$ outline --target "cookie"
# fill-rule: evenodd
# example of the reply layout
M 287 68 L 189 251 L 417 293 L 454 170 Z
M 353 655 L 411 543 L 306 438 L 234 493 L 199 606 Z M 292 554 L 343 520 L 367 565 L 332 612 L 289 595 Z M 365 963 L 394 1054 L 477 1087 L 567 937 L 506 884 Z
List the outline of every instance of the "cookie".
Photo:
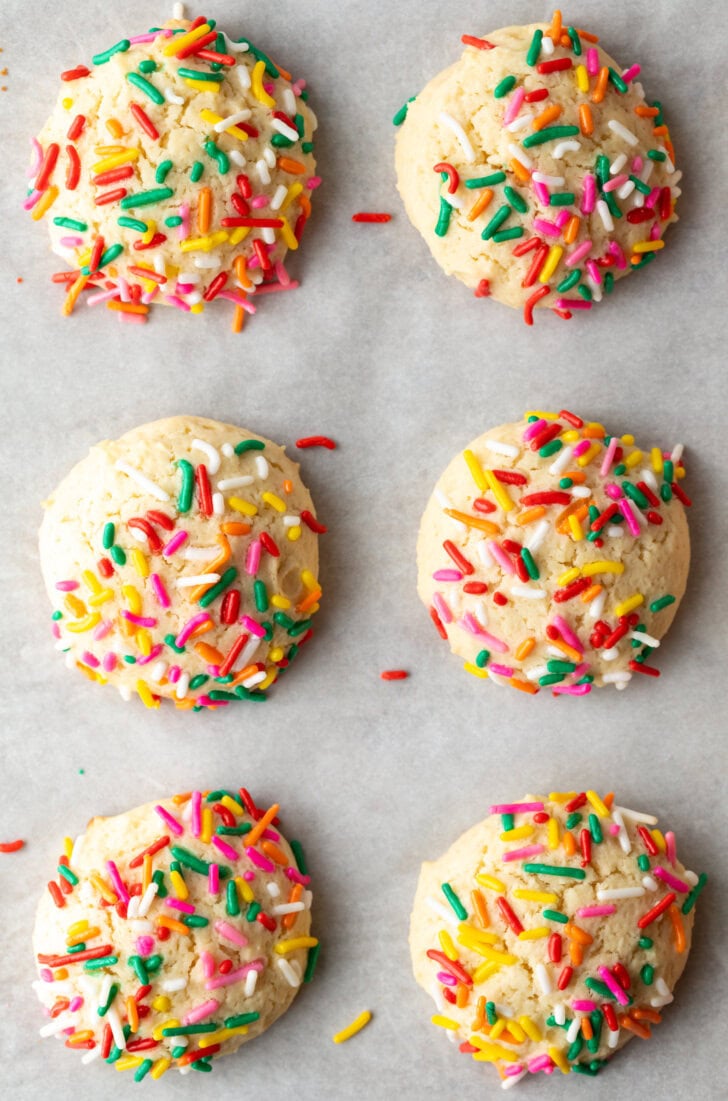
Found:
M 216 1061 L 262 1033 L 289 1007 L 302 983 L 312 977 L 319 942 L 310 935 L 310 881 L 299 842 L 288 843 L 278 829 L 278 803 L 262 812 L 243 787 L 239 792 L 192 792 L 142 806 L 111 818 L 94 818 L 76 842 L 67 837 L 57 870 L 39 904 L 33 937 L 39 977 L 34 987 L 49 1019 L 39 1034 L 61 1038 L 67 1047 L 83 1052 L 83 1064 L 101 1059 L 141 1081 L 148 1074 L 156 1080 L 169 1069 L 211 1071 Z
M 615 281 L 650 264 L 664 245 L 664 232 L 675 219 L 680 177 L 661 104 L 645 100 L 638 63 L 624 70 L 597 44 L 597 37 L 573 26 L 564 27 L 558 10 L 551 24 L 507 27 L 483 38 L 463 36 L 466 48 L 460 60 L 433 79 L 393 120 L 401 125 L 395 150 L 398 185 L 408 216 L 443 269 L 483 295 L 523 310 L 526 323 L 533 324 L 533 307 L 549 307 L 565 318 L 591 307 L 612 291 Z
M 652 657 L 674 617 L 685 590 L 690 554 L 685 507 L 692 503 L 680 484 L 685 473 L 682 448 L 640 450 L 632 435 L 613 436 L 601 425 L 564 411 L 527 414 L 521 423 L 502 425 L 483 434 L 452 460 L 435 487 L 421 521 L 417 550 L 418 590 L 439 633 L 463 659 L 467 672 L 533 694 L 546 687 L 556 694 L 585 695 L 595 686 L 626 687 L 633 675 L 660 676 Z
M 294 464 L 280 446 L 248 430 L 197 417 L 180 416 L 142 425 L 115 441 L 102 441 L 67 475 L 47 502 L 40 532 L 41 567 L 53 608 L 53 631 L 68 663 L 96 682 L 113 684 L 126 700 L 137 694 L 147 707 L 157 707 L 161 698 L 171 698 L 179 709 L 213 708 L 244 700 L 261 700 L 311 635 L 311 618 L 319 608 L 318 534 L 327 529 L 316 520 L 314 506 Z
M 305 81 L 293 78 L 244 37 L 236 42 L 203 17 L 190 21 L 178 20 L 117 42 L 94 56 L 90 65 L 79 65 L 61 74 L 62 88 L 55 109 L 33 145 L 28 195 L 23 205 L 35 221 L 46 220 L 53 249 L 65 266 L 53 279 L 67 289 L 63 312 L 70 315 L 83 289 L 88 289 L 87 305 L 103 305 L 125 321 L 144 321 L 153 303 L 167 304 L 182 312 L 197 314 L 216 298 L 234 304 L 233 328 L 238 331 L 260 295 L 297 287 L 283 264 L 288 250 L 296 250 L 311 209 L 310 196 L 321 181 L 315 174 L 312 137 L 317 121 L 306 101 Z
M 435 1000 L 434 1022 L 474 1061 L 495 1063 L 506 1089 L 531 1072 L 575 1072 L 593 1077 L 633 1035 L 648 1039 L 685 966 L 691 942 L 695 902 L 708 877 L 687 871 L 677 858 L 674 833 L 656 830 L 657 818 L 624 808 L 592 791 L 526 796 L 522 802 L 490 806 L 490 816 L 460 837 L 440 859 L 422 866 L 411 919 L 410 943 L 415 979 Z

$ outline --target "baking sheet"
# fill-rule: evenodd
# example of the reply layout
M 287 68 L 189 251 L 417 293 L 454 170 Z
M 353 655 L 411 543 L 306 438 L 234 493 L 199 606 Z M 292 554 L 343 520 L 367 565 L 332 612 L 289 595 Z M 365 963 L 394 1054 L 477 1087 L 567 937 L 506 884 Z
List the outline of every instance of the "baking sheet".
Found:
M 19 210 L 29 146 L 56 96 L 59 72 L 107 45 L 169 16 L 167 4 L 1 0 L 0 119 L 3 135 L 1 284 L 3 653 L 2 838 L 26 837 L 26 849 L 0 859 L 3 1088 L 16 1100 L 126 1097 L 129 1078 L 81 1064 L 58 1043 L 40 1040 L 30 936 L 35 903 L 52 871 L 63 834 L 78 832 L 93 813 L 114 813 L 176 789 L 246 784 L 261 802 L 281 800 L 287 833 L 302 838 L 315 878 L 315 930 L 324 942 L 317 977 L 272 1031 L 216 1068 L 210 1082 L 169 1075 L 152 1087 L 160 1101 L 203 1089 L 217 1097 L 258 1096 L 311 1099 L 458 1097 L 462 1101 L 501 1096 L 495 1072 L 463 1059 L 430 1024 L 431 1003 L 411 977 L 407 946 L 409 909 L 420 861 L 438 854 L 496 800 L 567 786 L 617 789 L 623 802 L 656 812 L 677 834 L 683 859 L 714 877 L 699 907 L 694 951 L 674 1004 L 649 1045 L 635 1040 L 598 1080 L 524 1081 L 519 1092 L 595 1099 L 724 1095 L 706 1055 L 723 1041 L 724 933 L 718 922 L 726 731 L 723 697 L 726 634 L 725 283 L 723 256 L 725 128 L 716 124 L 724 82 L 725 4 L 704 3 L 687 24 L 684 4 L 571 3 L 564 15 L 592 28 L 624 66 L 640 61 L 648 94 L 663 100 L 684 173 L 679 222 L 660 261 L 616 290 L 611 304 L 569 324 L 542 315 L 529 331 L 515 311 L 474 297 L 439 271 L 400 208 L 393 181 L 391 116 L 425 81 L 459 55 L 459 35 L 550 17 L 549 5 L 525 2 L 319 0 L 254 5 L 215 0 L 208 13 L 307 78 L 320 124 L 315 146 L 323 179 L 303 248 L 290 265 L 303 286 L 291 295 L 270 296 L 241 337 L 232 335 L 224 307 L 197 320 L 158 310 L 149 326 L 121 328 L 100 308 L 63 320 L 45 232 Z M 35 548 L 41 500 L 92 443 L 161 416 L 188 411 L 235 422 L 284 442 L 322 431 L 340 442 L 337 452 L 307 452 L 302 469 L 330 531 L 321 542 L 325 598 L 315 641 L 263 709 L 230 709 L 214 715 L 150 713 L 67 672 L 53 648 Z M 418 519 L 435 480 L 454 452 L 490 425 L 517 418 L 525 408 L 566 405 L 650 443 L 687 444 L 693 560 L 688 595 L 659 658 L 663 677 L 578 701 L 529 698 L 468 677 L 437 637 L 416 597 L 414 551 Z M 365 1032 L 340 1048 L 330 1038 L 366 1007 L 375 1015 Z M 350 215 L 361 208 L 394 212 L 387 226 L 354 226 Z M 410 680 L 385 684 L 378 672 L 393 665 L 411 670 Z

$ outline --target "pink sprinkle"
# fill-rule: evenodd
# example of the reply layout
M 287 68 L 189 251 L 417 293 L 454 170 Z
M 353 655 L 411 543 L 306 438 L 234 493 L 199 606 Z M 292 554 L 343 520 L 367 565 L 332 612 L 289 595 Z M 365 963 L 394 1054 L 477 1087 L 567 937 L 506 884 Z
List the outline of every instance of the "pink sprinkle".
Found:
M 549 206 L 550 196 L 549 190 L 546 185 L 539 181 L 533 181 L 534 190 L 540 202 L 545 206 Z
M 128 281 L 120 275 L 117 280 L 117 288 L 122 302 L 127 303 L 131 301 L 131 298 Z
M 139 616 L 124 609 L 123 609 L 121 613 L 124 618 L 134 625 L 147 628 L 153 627 L 157 625 L 157 618 Z
M 171 684 L 176 684 L 180 677 L 182 672 L 181 667 L 175 665 L 170 667 L 167 673 L 167 678 Z
M 119 295 L 117 287 L 115 286 L 108 290 L 103 290 L 90 295 L 86 299 L 86 304 L 90 307 L 110 300 L 119 299 Z
M 27 211 L 32 209 L 41 198 L 42 192 L 34 190 L 31 193 L 22 204 L 22 208 Z
M 597 971 L 600 976 L 620 1005 L 629 1005 L 629 997 L 607 967 L 603 965 L 599 965 Z
M 286 286 L 278 283 L 257 284 L 255 292 L 256 296 L 261 294 L 277 292 L 297 289 L 300 286 L 299 282 L 295 280 L 291 280 Z M 225 292 L 221 292 L 221 296 Z
M 599 267 L 594 260 L 591 259 L 586 261 L 585 267 L 594 282 L 598 285 L 602 283 L 602 276 Z
M 572 215 L 568 208 L 562 208 L 554 218 L 555 223 L 561 231 L 565 225 L 570 219 Z
M 459 571 L 452 569 L 442 569 L 434 572 L 432 576 L 434 580 L 444 582 L 457 582 L 463 580 L 463 574 Z
M 84 999 L 79 996 L 75 996 L 70 1002 L 68 1007 L 70 1012 L 76 1012 L 82 1007 L 84 1003 Z
M 54 977 L 52 971 L 47 968 L 42 968 L 40 971 L 40 977 L 42 981 L 50 983 L 54 981 Z
M 623 72 L 622 79 L 627 83 L 631 82 L 641 71 L 641 67 L 639 64 L 635 64 Z
M 670 831 L 665 833 L 666 850 L 666 854 L 670 863 L 674 868 L 676 861 L 676 841 L 674 832 Z
M 178 296 L 174 295 L 164 295 L 164 300 L 170 304 L 185 312 L 190 312 L 191 307 Z
M 42 161 L 43 155 L 42 147 L 35 137 L 31 137 L 32 151 L 31 161 L 26 172 L 27 179 L 34 178 L 38 173 Z
M 188 1025 L 197 1023 L 216 1012 L 220 1004 L 216 999 L 210 999 L 209 1000 L 189 1010 L 184 1016 L 182 1020 L 183 1025 Z
M 182 629 L 175 640 L 175 645 L 180 648 L 183 647 L 196 627 L 209 620 L 209 614 L 206 612 L 201 612 L 191 618 Z
M 511 558 L 495 540 L 489 539 L 487 542 L 487 547 L 495 561 L 499 564 L 504 572 L 508 574 L 513 574 L 516 572 L 514 563 Z
M 246 573 L 251 576 L 255 576 L 259 568 L 260 564 L 262 548 L 260 540 L 256 539 L 249 544 L 246 555 L 245 568 Z
M 208 870 L 208 893 L 212 896 L 217 896 L 219 893 L 219 866 L 215 863 L 210 863 Z
M 629 180 L 629 175 L 621 174 L 610 179 L 602 185 L 602 190 L 605 192 L 610 192 L 618 188 Z
M 191 799 L 191 816 L 190 829 L 192 836 L 199 837 L 201 832 L 201 791 L 193 791 Z
M 248 632 L 259 638 L 264 637 L 265 633 L 265 629 L 259 624 L 248 616 L 245 615 L 241 617 L 240 622 Z
M 584 176 L 581 212 L 585 214 L 593 213 L 596 203 L 596 180 L 594 175 L 586 172 Z
M 217 297 L 231 301 L 242 308 L 247 313 L 253 315 L 256 311 L 256 307 L 243 295 L 232 291 L 224 290 L 219 292 Z
M 617 823 L 612 823 L 609 827 L 609 831 L 612 836 L 617 836 L 620 832 L 621 827 Z
M 433 596 L 433 604 L 437 612 L 439 617 L 443 624 L 452 622 L 453 618 L 451 611 L 443 596 L 436 592 Z
M 513 122 L 518 115 L 525 96 L 525 88 L 519 86 L 513 92 L 509 98 L 503 117 L 503 126 L 506 126 Z
M 298 883 L 304 886 L 308 886 L 310 883 L 310 876 L 301 874 L 296 868 L 290 867 L 284 869 L 284 874 L 291 882 Z
M 174 817 L 164 808 L 160 805 L 156 805 L 154 808 L 157 813 L 176 836 L 181 836 L 184 831 L 183 827 L 179 821 Z
M 63 581 L 55 582 L 55 588 L 60 591 L 66 592 L 73 591 L 79 587 L 79 582 L 74 580 L 67 580 Z
M 597 906 L 589 906 L 578 908 L 576 912 L 578 917 L 587 918 L 592 917 L 605 916 L 616 912 L 616 906 L 612 904 L 606 904 Z
M 578 457 L 589 450 L 592 441 L 589 439 L 583 439 L 574 445 L 573 450 L 573 457 Z
M 623 498 L 619 503 L 620 511 L 624 517 L 628 528 L 630 532 L 634 537 L 639 537 L 641 529 L 633 508 L 632 504 Z
M 203 974 L 205 978 L 209 978 L 213 976 L 216 968 L 214 959 L 210 953 L 206 950 L 202 950 L 200 953 L 200 959 L 202 964 Z
M 545 846 L 542 844 L 536 844 L 515 850 L 506 851 L 502 855 L 503 862 L 522 860 L 545 851 Z
M 170 607 L 171 602 L 168 593 L 160 576 L 156 573 L 152 573 L 150 579 L 155 595 L 160 605 L 165 608 Z
M 548 426 L 548 422 L 542 418 L 528 424 L 523 433 L 523 437 L 524 441 L 530 441 L 535 436 L 544 428 Z
M 496 814 L 500 815 L 507 814 L 514 814 L 534 812 L 538 812 L 544 810 L 544 806 L 543 802 L 531 802 L 527 803 L 497 804 L 489 806 L 489 814 Z
M 593 305 L 592 301 L 589 301 L 581 299 L 565 298 L 559 298 L 555 304 L 558 309 L 572 310 L 575 309 L 591 309 Z
M 148 304 L 152 302 L 157 296 L 159 292 L 159 286 L 155 286 L 151 291 L 144 292 L 141 297 L 142 304 Z M 133 315 L 126 315 L 129 316 L 135 316 Z
M 583 653 L 584 647 L 575 633 L 571 628 L 563 616 L 555 614 L 552 618 L 552 623 L 558 630 L 565 642 L 580 653 Z
M 113 630 L 114 626 L 113 622 L 109 620 L 102 620 L 94 630 L 93 635 L 94 640 L 98 641 L 103 639 Z
M 291 282 L 291 279 L 286 270 L 283 261 L 279 260 L 275 264 L 275 271 L 280 283 L 285 286 L 289 286 Z
M 52 634 L 55 639 L 61 639 L 61 633 L 59 625 L 57 622 L 53 622 L 51 628 Z
M 295 96 L 300 96 L 302 91 L 305 89 L 307 81 L 300 77 L 297 81 L 291 84 L 291 88 Z
M 147 935 L 143 935 L 137 938 L 136 943 L 138 954 L 144 957 L 151 955 L 154 949 L 154 937 Z
M 586 240 L 574 249 L 569 255 L 564 262 L 566 266 L 572 267 L 579 263 L 590 251 L 592 247 L 592 240 Z
M 496 675 L 508 677 L 512 676 L 514 672 L 513 668 L 503 665 L 492 663 L 488 665 L 488 671 Z
M 634 174 L 639 173 L 643 166 L 643 160 L 641 156 L 637 155 L 633 158 L 631 169 Z
M 129 39 L 130 44 L 134 45 L 153 41 L 158 36 L 159 32 L 151 32 L 153 33 L 140 34 Z
M 571 1002 L 572 1009 L 577 1012 L 592 1012 L 598 1008 L 594 1001 L 586 999 L 573 999 Z
M 536 1073 L 552 1066 L 551 1059 L 547 1054 L 543 1054 L 528 1061 L 528 1070 L 532 1073 Z
M 488 632 L 481 627 L 478 627 L 478 635 L 488 644 L 489 648 L 500 653 L 508 652 L 509 648 L 505 642 Z
M 60 239 L 60 245 L 64 247 L 73 248 L 83 244 L 83 237 L 77 236 L 65 236 Z
M 502 1073 L 508 1077 L 514 1076 L 522 1073 L 525 1069 L 523 1065 L 518 1063 L 508 1063 L 502 1069 Z
M 309 190 L 315 190 L 320 186 L 322 182 L 322 178 L 319 176 L 313 176 L 307 181 L 306 186 Z
M 533 219 L 533 226 L 536 231 L 542 233 L 547 236 L 556 237 L 560 237 L 560 230 L 556 223 L 539 217 Z
M 111 860 L 107 860 L 106 865 L 110 875 L 111 880 L 120 899 L 125 903 L 129 903 L 130 895 L 121 877 L 115 862 Z
M 649 208 L 649 209 L 653 209 L 656 204 L 660 194 L 660 188 L 656 187 L 652 189 L 652 190 L 645 200 L 645 206 Z
M 241 856 L 226 842 L 221 838 L 216 835 L 213 835 L 212 842 L 221 853 L 230 861 L 237 861 Z
M 574 669 L 571 675 L 577 680 L 588 672 L 590 666 L 590 662 L 582 662 Z
M 201 695 L 196 698 L 197 703 L 202 706 L 209 706 L 213 708 L 223 708 L 229 706 L 229 701 L 225 700 L 213 700 L 207 695 Z
M 268 204 L 269 200 L 268 195 L 257 195 L 250 200 L 250 204 L 253 208 L 258 209 L 264 207 Z
M 436 973 L 436 976 L 439 982 L 447 986 L 456 986 L 458 981 L 454 976 L 446 972 L 441 971 Z
M 586 62 L 587 60 L 587 71 L 590 76 L 598 75 L 599 69 L 599 59 L 598 50 L 591 46 L 587 51 Z
M 163 548 L 163 554 L 168 557 L 175 553 L 188 537 L 188 533 L 184 530 L 180 530 L 174 534 L 167 544 Z
M 618 438 L 614 435 L 608 444 L 600 469 L 600 476 L 603 478 L 607 476 L 615 455 L 618 444 Z
M 149 654 L 143 657 L 137 658 L 136 665 L 143 666 L 155 660 L 161 654 L 163 647 L 161 643 L 158 643 L 153 646 Z
M 245 847 L 245 853 L 249 860 L 259 868 L 264 871 L 271 873 L 275 870 L 275 865 L 269 860 L 256 851 L 257 850 L 251 846 Z
M 671 889 L 681 893 L 689 893 L 690 887 L 687 883 L 673 875 L 661 866 L 655 866 L 652 870 L 653 874 L 667 884 Z
M 255 879 L 255 873 L 247 869 L 243 874 L 243 879 L 247 882 L 253 882 Z
M 567 694 L 575 696 L 582 696 L 588 694 L 593 686 L 589 683 L 579 685 L 571 685 L 555 684 L 550 687 L 554 694 Z
M 222 939 L 226 940 L 241 947 L 247 946 L 248 940 L 242 933 L 226 921 L 220 920 L 214 921 L 214 927 Z
M 653 241 L 662 238 L 662 228 L 656 221 L 651 228 L 649 234 L 649 239 Z
M 614 483 L 609 483 L 604 488 L 605 494 L 615 501 L 619 501 L 622 496 L 622 488 Z
M 620 270 L 624 270 L 627 266 L 627 262 L 623 251 L 620 245 L 615 241 L 611 241 L 607 250 L 609 254 L 615 257 L 617 266 Z
M 81 655 L 81 661 L 88 666 L 92 668 L 98 668 L 99 664 L 99 660 L 90 651 L 86 650 Z
M 277 831 L 267 828 L 263 831 L 262 838 L 266 840 L 270 840 L 276 843 L 280 841 L 280 835 Z
M 205 989 L 209 990 L 231 985 L 244 979 L 250 971 L 262 972 L 265 967 L 265 960 L 261 958 L 249 962 L 242 967 L 225 975 L 221 975 L 208 979 L 205 983 Z
M 167 897 L 164 901 L 167 907 L 189 914 L 193 914 L 195 911 L 195 906 L 179 899 Z
M 275 91 L 275 87 L 272 81 L 266 81 L 263 85 L 265 91 L 270 95 Z
M 117 658 L 114 652 L 109 652 L 103 657 L 102 666 L 105 672 L 110 672 L 117 666 Z

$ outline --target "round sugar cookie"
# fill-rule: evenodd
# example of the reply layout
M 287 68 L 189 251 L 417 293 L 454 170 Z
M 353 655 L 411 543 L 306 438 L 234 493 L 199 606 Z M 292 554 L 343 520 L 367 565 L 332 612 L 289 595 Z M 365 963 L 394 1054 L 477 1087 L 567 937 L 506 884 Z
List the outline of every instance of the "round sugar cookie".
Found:
M 557 11 L 552 24 L 507 27 L 482 38 L 463 36 L 466 47 L 461 59 L 432 79 L 394 120 L 401 123 L 396 149 L 398 187 L 408 215 L 444 271 L 458 278 L 477 293 L 523 310 L 526 323 L 533 324 L 533 307 L 550 307 L 563 317 L 590 308 L 612 290 L 615 281 L 650 264 L 664 245 L 664 231 L 674 220 L 680 175 L 660 103 L 646 101 L 636 63 L 624 71 L 587 32 L 564 26 Z
M 685 507 L 692 503 L 680 484 L 684 475 L 683 448 L 640 450 L 631 435 L 613 436 L 601 425 L 564 410 L 559 413 L 530 413 L 521 423 L 502 425 L 483 434 L 453 459 L 439 480 L 422 516 L 417 548 L 418 590 L 438 631 L 472 674 L 534 694 L 544 687 L 556 694 L 585 695 L 595 686 L 625 687 L 635 674 L 657 677 L 653 656 L 674 617 L 685 590 L 690 554 Z
M 143 321 L 153 304 L 167 304 L 185 313 L 200 313 L 217 297 L 234 311 L 233 328 L 238 332 L 260 294 L 297 287 L 283 266 L 288 250 L 296 250 L 311 209 L 310 196 L 321 180 L 316 176 L 312 141 L 317 120 L 307 104 L 306 81 L 296 80 L 244 37 L 235 42 L 210 20 L 173 20 L 160 28 L 125 38 L 61 74 L 62 87 L 54 111 L 36 139 L 28 172 L 29 192 L 23 207 L 48 226 L 52 248 L 67 269 L 52 278 L 67 289 L 63 312 L 69 314 L 85 288 L 87 304 L 110 309 L 126 320 Z
M 310 935 L 312 894 L 299 842 L 288 843 L 278 830 L 277 803 L 264 811 L 256 807 L 247 790 L 234 791 L 194 792 L 147 804 L 111 818 L 93 818 L 75 843 L 69 839 L 37 910 L 33 944 L 40 979 L 33 985 L 49 1019 L 39 1034 L 58 1037 L 86 1063 L 101 1059 L 141 1081 L 147 1074 L 156 1079 L 169 1069 L 211 1071 L 218 1059 L 264 1032 L 290 1006 L 301 984 L 312 976 L 319 942 Z
M 674 833 L 656 830 L 656 817 L 627 809 L 593 791 L 528 795 L 519 803 L 490 806 L 490 816 L 461 836 L 439 860 L 422 864 L 411 920 L 410 943 L 415 980 L 435 999 L 433 1022 L 474 1061 L 494 1063 L 507 1088 L 531 1072 L 597 1074 L 615 1051 L 635 1035 L 648 1039 L 683 970 L 691 944 L 695 902 L 708 877 L 688 871 L 677 858 Z
M 311 634 L 311 618 L 319 608 L 318 534 L 327 529 L 316 520 L 313 502 L 299 475 L 299 468 L 276 443 L 247 430 L 203 418 L 180 415 L 137 427 L 116 441 L 101 441 L 65 478 L 47 502 L 40 532 L 40 560 L 46 587 L 54 607 L 52 629 L 68 662 L 93 680 L 114 685 L 126 699 L 138 694 L 147 707 L 157 707 L 161 698 L 171 698 L 179 709 L 213 708 L 244 700 L 262 700 L 280 673 L 288 667 Z

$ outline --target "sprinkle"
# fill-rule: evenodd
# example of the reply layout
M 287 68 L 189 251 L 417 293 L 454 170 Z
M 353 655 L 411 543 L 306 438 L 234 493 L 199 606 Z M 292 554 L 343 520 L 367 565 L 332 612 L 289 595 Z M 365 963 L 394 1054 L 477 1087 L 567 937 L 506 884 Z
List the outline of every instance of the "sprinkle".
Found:
M 464 156 L 467 162 L 471 163 L 475 161 L 475 154 L 471 144 L 460 123 L 455 120 L 452 116 L 442 110 L 439 114 L 439 118 L 442 123 L 451 130 L 460 144 Z
M 387 223 L 393 218 L 391 214 L 379 212 L 358 212 L 352 215 L 352 221 L 359 223 L 377 223 L 382 224 Z
M 365 1010 L 353 1021 L 346 1027 L 333 1036 L 333 1042 L 337 1044 L 343 1043 L 361 1031 L 372 1019 L 371 1011 Z

